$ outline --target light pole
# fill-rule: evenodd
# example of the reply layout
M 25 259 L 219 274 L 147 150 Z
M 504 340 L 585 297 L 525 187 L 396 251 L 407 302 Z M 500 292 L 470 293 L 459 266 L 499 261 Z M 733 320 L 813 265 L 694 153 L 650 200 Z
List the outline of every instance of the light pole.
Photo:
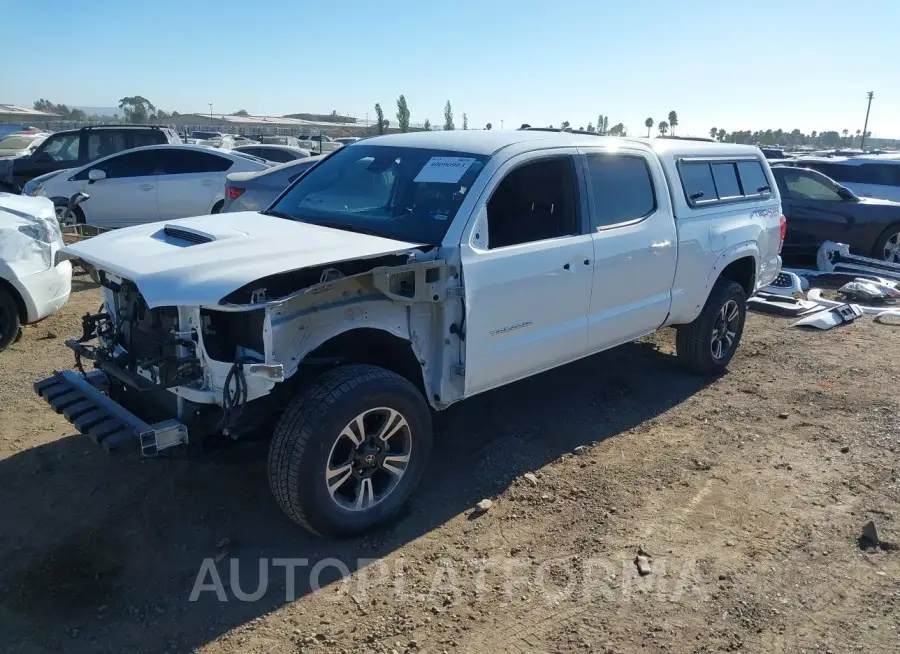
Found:
M 867 127 L 871 105 L 872 100 L 874 96 L 873 91 L 867 92 L 868 103 L 865 121 L 861 140 L 860 149 L 864 150 L 865 141 L 867 134 Z
M 210 122 L 211 127 L 213 122 L 212 103 L 208 103 L 209 108 Z

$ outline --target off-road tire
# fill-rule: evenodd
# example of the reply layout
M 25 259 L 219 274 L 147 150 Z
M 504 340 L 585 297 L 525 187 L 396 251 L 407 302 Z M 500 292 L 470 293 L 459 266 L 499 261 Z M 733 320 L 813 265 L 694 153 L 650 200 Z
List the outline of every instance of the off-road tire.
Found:
M 384 524 L 396 516 L 410 498 L 422 478 L 432 446 L 432 426 L 430 410 L 421 393 L 411 382 L 397 374 L 373 365 L 346 365 L 330 370 L 317 379 L 287 406 L 276 428 L 269 452 L 268 473 L 271 490 L 279 506 L 290 518 L 315 535 L 333 538 L 344 538 L 364 533 Z M 413 452 L 406 470 L 397 487 L 381 501 L 365 511 L 346 511 L 338 507 L 329 495 L 324 479 L 324 471 L 333 443 L 345 426 L 359 413 L 374 407 L 387 407 L 400 411 L 407 420 L 414 445 Z
M 5 288 L 0 287 L 0 351 L 2 351 L 19 338 L 21 333 L 20 317 L 18 307 L 14 299 Z
M 693 373 L 708 376 L 720 375 L 725 372 L 740 343 L 746 319 L 746 295 L 741 285 L 731 280 L 719 279 L 715 284 L 700 315 L 691 323 L 678 326 L 676 332 L 676 352 L 683 365 Z M 739 324 L 733 344 L 721 359 L 714 359 L 711 348 L 711 337 L 720 311 L 725 304 L 732 300 L 737 303 L 739 314 Z

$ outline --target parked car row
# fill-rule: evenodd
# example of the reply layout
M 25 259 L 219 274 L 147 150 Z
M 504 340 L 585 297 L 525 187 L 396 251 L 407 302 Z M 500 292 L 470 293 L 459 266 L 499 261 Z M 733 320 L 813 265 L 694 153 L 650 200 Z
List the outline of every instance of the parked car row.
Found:
M 85 166 L 57 171 L 33 179 L 25 185 L 24 194 L 50 198 L 57 207 L 57 214 L 62 224 L 86 224 L 107 228 L 116 228 L 151 222 L 219 212 L 225 201 L 225 176 L 231 172 L 259 171 L 271 167 L 271 163 L 248 154 L 193 145 L 158 145 L 135 148 L 93 161 Z M 68 199 L 78 191 L 87 192 L 90 198 L 71 212 L 67 207 Z

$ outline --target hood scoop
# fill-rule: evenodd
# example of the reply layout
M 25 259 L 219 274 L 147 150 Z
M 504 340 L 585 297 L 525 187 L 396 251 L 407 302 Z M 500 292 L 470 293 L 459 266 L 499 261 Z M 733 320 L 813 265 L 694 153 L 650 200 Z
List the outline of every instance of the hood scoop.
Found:
M 195 245 L 212 242 L 216 239 L 213 236 L 206 233 L 187 228 L 166 225 L 160 233 L 153 235 L 167 243 L 181 247 L 188 247 Z

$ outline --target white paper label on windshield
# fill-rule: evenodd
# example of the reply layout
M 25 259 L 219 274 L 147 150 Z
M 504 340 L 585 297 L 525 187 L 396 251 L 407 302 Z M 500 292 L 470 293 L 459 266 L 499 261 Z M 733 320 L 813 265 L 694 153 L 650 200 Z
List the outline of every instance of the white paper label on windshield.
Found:
M 475 160 L 474 158 L 450 157 L 432 157 L 420 171 L 413 181 L 419 183 L 458 183 L 461 178 Z

